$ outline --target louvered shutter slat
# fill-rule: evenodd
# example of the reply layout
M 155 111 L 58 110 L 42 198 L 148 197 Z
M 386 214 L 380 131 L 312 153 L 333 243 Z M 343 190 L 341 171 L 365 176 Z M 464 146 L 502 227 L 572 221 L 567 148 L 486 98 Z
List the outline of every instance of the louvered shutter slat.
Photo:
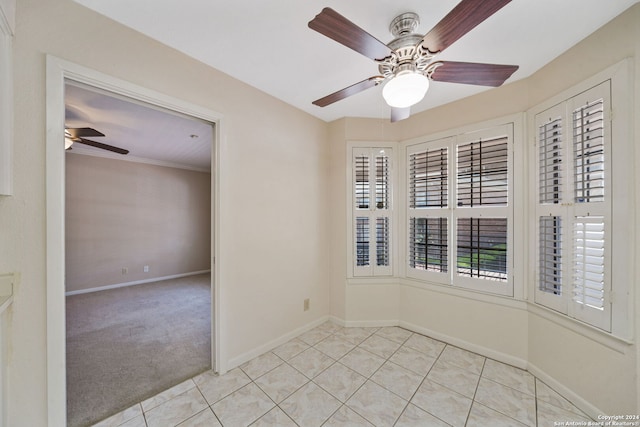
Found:
M 448 268 L 448 239 L 447 218 L 418 218 L 412 217 L 410 220 L 409 255 L 409 266 L 414 269 L 440 272 L 447 272 Z
M 389 256 L 389 219 L 386 217 L 380 217 L 376 219 L 376 250 L 377 264 L 375 265 L 382 266 L 389 266 L 390 257 Z
M 369 207 L 370 194 L 369 187 L 369 160 L 368 156 L 362 156 L 360 155 L 355 157 L 355 205 L 356 209 L 368 209 Z
M 356 217 L 356 266 L 370 266 L 369 253 L 369 218 L 365 217 Z
M 457 200 L 458 206 L 470 207 L 479 206 L 503 206 L 507 205 L 508 152 L 507 138 L 499 138 L 491 140 L 484 140 L 458 145 L 457 152 Z
M 442 149 L 429 150 L 422 152 L 411 154 L 409 160 L 409 178 L 410 184 L 409 195 L 409 199 L 410 208 L 439 207 L 447 207 L 447 182 L 448 178 L 447 169 L 447 148 L 440 148 Z
M 562 250 L 561 241 L 562 219 L 558 216 L 544 216 L 539 218 L 539 270 L 538 287 L 541 291 L 558 295 L 562 295 Z
M 457 223 L 457 273 L 462 276 L 479 278 L 498 281 L 507 281 L 507 218 L 458 218 Z
M 538 139 L 539 149 L 539 203 L 559 203 L 561 197 L 562 163 L 562 122 L 561 118 L 555 118 L 539 127 L 539 135 Z
M 575 202 L 579 203 L 603 201 L 605 184 L 604 179 L 604 99 L 599 100 L 589 103 L 573 111 L 573 132 L 574 170 L 574 181 L 575 185 L 574 198 Z
M 605 272 L 604 257 L 605 236 L 604 231 L 604 222 L 602 217 L 576 217 L 574 225 L 574 264 L 573 268 L 574 280 L 573 301 L 600 310 L 604 309 L 604 276 Z

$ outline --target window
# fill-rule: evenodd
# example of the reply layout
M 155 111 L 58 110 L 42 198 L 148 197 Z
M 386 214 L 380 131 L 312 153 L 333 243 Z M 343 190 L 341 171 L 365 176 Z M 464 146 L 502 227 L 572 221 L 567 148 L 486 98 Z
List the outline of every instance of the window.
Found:
M 608 81 L 536 115 L 535 124 L 537 129 L 538 177 L 537 215 L 538 265 L 535 302 L 607 331 L 611 332 L 611 305 L 609 294 L 611 286 L 607 262 L 611 248 L 609 224 L 611 212 L 611 196 L 608 178 L 610 151 L 610 120 L 608 116 L 610 101 L 610 83 Z
M 352 208 L 354 225 L 353 248 L 353 276 L 369 276 L 392 275 L 392 249 L 391 245 L 392 231 L 392 177 L 393 151 L 390 147 L 372 148 L 366 148 L 354 147 L 352 151 Z
M 512 232 L 510 182 L 511 149 L 513 134 L 512 125 L 504 125 L 482 131 L 469 133 L 407 147 L 407 240 L 408 244 L 407 277 L 504 295 L 513 295 L 513 286 L 510 276 L 511 254 L 509 250 Z

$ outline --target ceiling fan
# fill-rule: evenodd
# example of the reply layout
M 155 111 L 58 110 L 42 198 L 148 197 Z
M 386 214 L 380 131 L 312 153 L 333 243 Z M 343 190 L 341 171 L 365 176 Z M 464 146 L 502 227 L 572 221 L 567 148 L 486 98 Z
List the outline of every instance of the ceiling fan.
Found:
M 380 74 L 369 78 L 314 101 L 314 105 L 323 107 L 370 88 L 384 83 L 383 92 L 384 99 L 391 108 L 391 122 L 409 118 L 411 106 L 422 100 L 428 88 L 430 80 L 497 87 L 503 84 L 519 67 L 515 65 L 506 65 L 435 60 L 436 56 L 456 41 L 510 2 L 512 0 L 463 0 L 424 36 L 414 33 L 419 23 L 419 16 L 413 12 L 404 13 L 393 19 L 389 28 L 395 38 L 390 43 L 385 44 L 332 9 L 326 7 L 307 25 L 312 29 L 377 62 Z
M 65 149 L 71 149 L 71 146 L 75 143 L 79 143 L 125 155 L 129 153 L 129 150 L 124 149 L 110 145 L 86 139 L 84 137 L 104 137 L 104 134 L 92 128 L 86 127 L 81 128 L 65 128 Z

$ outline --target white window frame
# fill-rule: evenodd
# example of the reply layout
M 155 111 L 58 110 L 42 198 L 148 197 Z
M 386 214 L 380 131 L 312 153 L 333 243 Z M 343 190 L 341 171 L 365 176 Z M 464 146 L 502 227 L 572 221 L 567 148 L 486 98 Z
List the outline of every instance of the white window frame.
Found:
M 628 196 L 635 193 L 635 172 L 633 166 L 633 143 L 632 137 L 633 97 L 628 94 L 633 91 L 631 60 L 627 59 L 610 67 L 581 83 L 544 102 L 528 111 L 531 144 L 529 149 L 530 169 L 530 205 L 536 213 L 530 224 L 531 247 L 535 250 L 529 265 L 530 289 L 531 300 L 538 312 L 550 316 L 557 315 L 596 331 L 627 341 L 632 340 L 633 308 L 630 285 L 634 281 L 635 273 L 633 243 L 628 235 L 633 235 L 633 197 Z M 565 168 L 562 184 L 563 198 L 560 204 L 540 204 L 538 188 L 539 183 L 538 164 L 538 126 L 553 116 L 563 117 L 563 127 L 572 128 L 572 111 L 594 98 L 594 91 L 599 91 L 605 101 L 604 109 L 605 117 L 605 181 L 605 202 L 573 203 L 573 141 L 570 133 L 564 141 L 563 155 L 568 157 L 563 160 Z M 575 217 L 604 217 L 605 249 L 605 308 L 600 315 L 572 301 L 573 225 Z M 563 219 L 562 252 L 562 296 L 551 294 L 539 290 L 539 216 L 559 216 Z
M 348 226 L 347 235 L 347 246 L 348 278 L 385 277 L 392 277 L 397 269 L 397 216 L 396 212 L 397 198 L 397 142 L 347 142 L 347 222 Z M 370 194 L 369 209 L 358 209 L 355 205 L 355 174 L 354 159 L 357 154 L 367 153 L 375 165 L 375 154 L 382 150 L 389 157 L 390 209 L 377 209 L 375 205 L 371 200 L 375 200 L 375 193 Z M 356 220 L 359 216 L 369 218 L 369 252 L 370 266 L 356 266 Z M 388 229 L 390 234 L 389 243 L 389 266 L 377 266 L 376 227 L 376 220 L 379 216 L 388 218 Z M 375 175 L 370 166 L 369 185 L 370 190 L 375 191 Z
M 462 130 L 455 130 L 442 137 L 407 143 L 404 159 L 405 171 L 405 180 L 403 190 L 405 194 L 405 225 L 403 234 L 405 255 L 403 259 L 405 275 L 408 278 L 446 286 L 510 297 L 514 296 L 514 228 L 513 214 L 515 201 L 514 192 L 515 184 L 513 175 L 515 136 L 514 122 L 505 122 L 480 125 Z M 507 166 L 508 170 L 508 202 L 506 206 L 483 207 L 457 207 L 457 146 L 482 139 L 493 139 L 498 137 L 506 137 L 508 146 Z M 457 222 L 459 218 L 497 218 L 507 218 L 507 281 L 497 281 L 463 276 L 457 273 Z M 429 208 L 413 209 L 409 207 L 409 198 L 410 176 L 409 165 L 411 153 L 447 147 L 449 167 L 448 172 L 448 203 L 446 208 Z M 409 266 L 410 217 L 446 217 L 448 224 L 448 268 L 446 273 L 414 269 Z

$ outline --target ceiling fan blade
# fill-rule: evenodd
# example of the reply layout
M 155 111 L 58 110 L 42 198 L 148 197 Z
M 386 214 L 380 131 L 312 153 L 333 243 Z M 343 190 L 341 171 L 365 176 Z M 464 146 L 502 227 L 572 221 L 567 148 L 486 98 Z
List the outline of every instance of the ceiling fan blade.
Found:
M 433 53 L 440 52 L 444 50 L 456 41 L 499 10 L 512 0 L 463 0 L 453 9 L 433 28 L 423 37 L 422 45 L 428 49 Z
M 81 128 L 66 128 L 65 130 L 70 133 L 71 138 L 94 137 L 104 137 L 104 134 L 92 128 L 86 127 Z
M 120 154 L 125 155 L 129 153 L 129 150 L 124 149 L 110 145 L 82 138 L 78 138 L 73 141 L 79 143 L 80 143 L 94 147 L 114 152 Z
M 384 79 L 382 76 L 374 76 L 345 88 L 319 99 L 312 102 L 315 105 L 322 107 L 324 107 L 338 101 L 348 97 L 375 86 Z
M 308 23 L 308 27 L 352 49 L 373 60 L 385 58 L 391 54 L 391 50 L 382 42 L 341 15 L 332 9 L 327 7 L 322 10 L 315 18 Z
M 476 63 L 449 61 L 442 61 L 442 65 L 438 66 L 431 75 L 431 79 L 435 81 L 497 87 L 503 84 L 520 66 L 514 65 L 507 65 Z
M 410 107 L 403 108 L 391 107 L 391 121 L 392 123 L 406 119 L 411 116 L 410 115 Z

